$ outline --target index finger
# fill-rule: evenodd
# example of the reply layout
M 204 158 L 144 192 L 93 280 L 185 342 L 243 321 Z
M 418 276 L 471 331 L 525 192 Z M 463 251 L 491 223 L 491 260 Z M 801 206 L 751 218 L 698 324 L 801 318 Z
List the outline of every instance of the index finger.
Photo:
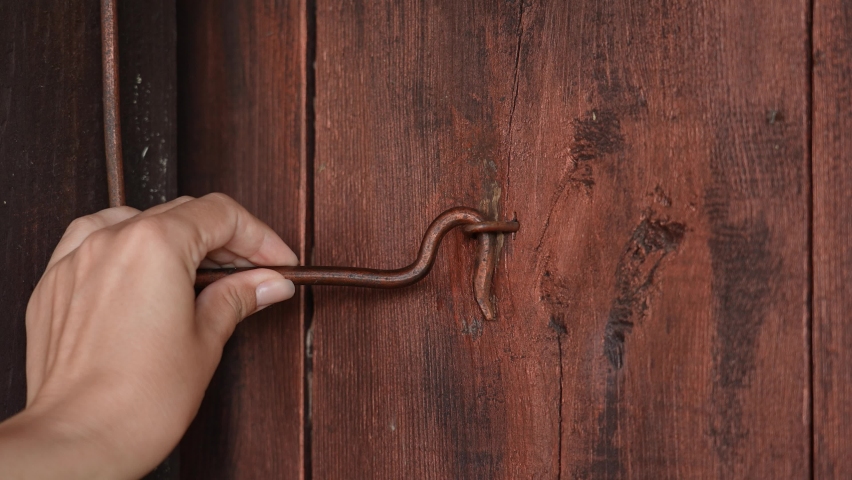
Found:
M 196 269 L 209 252 L 223 247 L 256 265 L 298 265 L 298 258 L 295 254 L 272 229 L 254 216 L 230 197 L 220 193 L 213 193 L 197 199 L 188 201 L 169 210 L 139 221 L 151 220 L 156 222 L 164 228 L 170 241 L 179 246 L 182 254 L 193 274 Z

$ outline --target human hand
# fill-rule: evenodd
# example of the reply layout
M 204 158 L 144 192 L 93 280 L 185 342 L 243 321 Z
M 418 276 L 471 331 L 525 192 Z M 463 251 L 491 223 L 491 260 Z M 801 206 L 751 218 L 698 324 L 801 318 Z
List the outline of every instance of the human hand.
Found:
M 200 266 L 298 265 L 298 258 L 272 230 L 224 194 L 213 194 L 197 199 L 183 197 L 140 213 L 129 207 L 112 208 L 75 220 L 64 234 L 30 300 L 26 315 L 27 343 L 27 405 L 25 410 L 0 425 L 0 469 L 6 478 L 138 478 L 152 469 L 174 448 L 196 414 L 206 388 L 221 357 L 223 346 L 240 320 L 268 305 L 292 297 L 296 287 L 273 270 L 259 269 L 233 274 L 206 287 L 196 299 L 194 290 L 195 270 Z

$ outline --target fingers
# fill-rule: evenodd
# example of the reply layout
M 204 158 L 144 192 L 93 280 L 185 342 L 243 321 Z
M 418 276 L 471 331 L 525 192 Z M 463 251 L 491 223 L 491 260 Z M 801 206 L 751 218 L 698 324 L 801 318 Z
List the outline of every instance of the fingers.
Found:
M 139 215 L 138 218 L 143 218 L 163 213 L 187 202 L 194 200 L 196 198 L 189 196 L 181 196 L 170 201 L 157 205 L 146 210 Z
M 193 271 L 210 252 L 216 252 L 220 256 L 224 252 L 247 261 L 255 265 L 298 265 L 298 259 L 294 252 L 284 243 L 272 229 L 252 215 L 232 199 L 222 194 L 211 194 L 204 197 L 178 205 L 171 209 L 153 217 L 166 231 L 169 238 L 185 248 L 183 255 L 188 267 Z
M 215 282 L 203 290 L 196 300 L 196 323 L 202 331 L 211 334 L 217 347 L 222 347 L 233 332 L 237 324 L 248 316 L 272 304 L 291 298 L 295 292 L 295 287 L 292 281 L 285 279 L 277 272 L 266 269 L 257 269 L 233 274 Z
M 48 268 L 52 266 L 78 247 L 91 234 L 96 231 L 116 224 L 139 215 L 139 210 L 125 206 L 111 208 L 105 209 L 93 214 L 77 218 L 70 224 L 53 253 L 48 264 Z
M 48 268 L 53 265 L 75 249 L 92 233 L 98 230 L 112 226 L 134 217 L 141 218 L 165 212 L 194 199 L 192 197 L 184 196 L 153 207 L 143 212 L 131 207 L 125 206 L 109 208 L 90 215 L 77 218 L 70 224 L 56 248 L 49 261 Z

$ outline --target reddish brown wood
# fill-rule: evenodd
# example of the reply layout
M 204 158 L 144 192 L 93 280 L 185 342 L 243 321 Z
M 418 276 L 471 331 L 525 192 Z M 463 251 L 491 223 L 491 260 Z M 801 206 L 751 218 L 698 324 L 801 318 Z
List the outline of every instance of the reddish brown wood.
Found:
M 814 297 L 813 320 L 814 394 L 814 467 L 816 478 L 849 478 L 852 474 L 852 443 L 849 438 L 852 427 L 852 327 L 849 320 L 852 309 L 852 180 L 852 55 L 852 2 L 841 0 L 819 0 L 814 2 L 813 29 L 813 258 Z
M 554 332 L 529 317 L 537 302 L 518 296 L 525 318 L 520 319 L 506 298 L 508 273 L 515 270 L 516 240 L 505 239 L 495 278 L 495 292 L 500 301 L 497 322 L 487 324 L 468 290 L 473 246 L 449 237 L 428 279 L 408 289 L 386 292 L 316 288 L 313 330 L 313 473 L 316 478 L 517 478 L 555 477 L 558 470 L 560 369 Z M 316 257 L 316 264 L 355 264 L 387 269 L 404 264 L 416 244 L 406 232 L 423 229 L 437 213 L 456 204 L 480 208 L 493 218 L 512 218 L 513 210 L 505 208 L 507 137 L 513 106 L 521 5 L 510 2 L 387 2 L 319 2 L 317 17 Z M 521 229 L 517 241 L 531 233 L 520 210 Z
M 477 206 L 504 218 L 516 214 L 523 227 L 514 239 L 505 239 L 495 281 L 500 314 L 497 323 L 483 323 L 467 291 L 470 247 L 449 241 L 428 280 L 407 290 L 384 292 L 316 287 L 312 343 L 312 473 L 318 478 L 554 478 L 787 478 L 808 476 L 810 448 L 808 325 L 808 2 L 746 4 L 573 1 L 569 8 L 558 2 L 387 2 L 317 2 L 316 263 L 394 267 L 404 264 L 415 242 L 405 232 L 421 229 L 441 210 L 456 203 Z
M 304 258 L 307 244 L 305 142 L 306 43 L 304 3 L 231 0 L 183 0 L 178 2 L 179 62 L 179 134 L 181 139 L 179 185 L 182 194 L 199 195 L 218 190 L 230 195 L 273 228 Z M 272 307 L 242 323 L 225 349 L 222 363 L 209 388 L 200 411 L 181 446 L 182 478 L 298 478 L 304 470 L 303 461 L 303 323 L 305 298 Z

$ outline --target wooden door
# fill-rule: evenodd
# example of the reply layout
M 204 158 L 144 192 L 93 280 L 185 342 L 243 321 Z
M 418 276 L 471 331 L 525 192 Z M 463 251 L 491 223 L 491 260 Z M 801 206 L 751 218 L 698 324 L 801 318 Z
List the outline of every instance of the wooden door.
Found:
M 316 56 L 315 263 L 375 263 L 388 268 L 410 259 L 417 233 L 431 216 L 454 204 L 475 205 L 496 218 L 518 217 L 522 230 L 504 242 L 495 283 L 500 315 L 496 322 L 483 322 L 467 290 L 472 247 L 453 237 L 428 282 L 398 293 L 315 288 L 313 331 L 312 471 L 318 478 L 778 478 L 807 477 L 810 466 L 808 307 L 808 7 L 807 2 L 730 4 L 703 1 L 699 4 L 598 2 L 318 2 Z
M 282 455 L 302 454 L 299 475 L 321 478 L 706 478 L 783 478 L 808 476 L 811 469 L 810 274 L 810 65 L 808 3 L 755 2 L 747 5 L 598 2 L 318 2 L 306 5 L 224 1 L 187 3 L 182 23 L 192 40 L 182 82 L 190 118 L 199 118 L 182 153 L 189 193 L 204 193 L 197 179 L 226 178 L 227 191 L 270 215 L 304 208 L 298 221 L 272 223 L 301 248 L 305 262 L 390 268 L 410 262 L 425 225 L 442 210 L 455 205 L 475 206 L 493 218 L 519 218 L 522 231 L 503 242 L 494 288 L 500 314 L 496 322 L 484 322 L 469 292 L 473 245 L 451 234 L 429 279 L 399 292 L 317 287 L 301 298 L 301 318 L 280 311 L 245 327 L 234 348 L 243 353 L 222 371 L 237 370 L 210 401 L 231 424 L 224 427 L 238 447 L 233 465 L 257 474 L 275 472 L 263 437 L 290 438 Z M 287 406 L 301 400 L 302 416 L 288 419 L 275 407 L 254 442 L 251 420 L 272 398 Z M 275 341 L 304 347 L 300 366 L 284 363 L 281 351 L 258 350 Z M 273 354 L 280 356 L 274 375 L 287 392 L 251 378 L 272 368 Z M 305 124 L 279 123 L 280 115 Z M 281 194 L 294 199 L 281 207 Z
M 425 226 L 443 210 L 458 205 L 476 207 L 492 219 L 519 219 L 521 230 L 502 239 L 493 289 L 499 318 L 485 322 L 470 292 L 474 245 L 458 231 L 447 236 L 431 275 L 414 287 L 385 291 L 325 287 L 303 288 L 297 298 L 242 323 L 228 347 L 197 418 L 175 455 L 154 474 L 164 478 L 841 478 L 851 476 L 849 429 L 852 325 L 849 320 L 851 163 L 848 129 L 852 126 L 852 2 L 845 0 L 724 2 L 327 0 L 185 0 L 135 3 L 119 1 L 123 116 L 130 205 L 144 207 L 175 195 L 224 191 L 272 226 L 308 264 L 398 267 L 412 261 Z M 97 2 L 0 2 L 0 43 L 7 53 L 0 65 L 0 208 L 7 255 L 0 296 L 9 308 L 0 337 L 3 418 L 23 407 L 24 307 L 54 243 L 68 220 L 106 206 L 99 82 Z

